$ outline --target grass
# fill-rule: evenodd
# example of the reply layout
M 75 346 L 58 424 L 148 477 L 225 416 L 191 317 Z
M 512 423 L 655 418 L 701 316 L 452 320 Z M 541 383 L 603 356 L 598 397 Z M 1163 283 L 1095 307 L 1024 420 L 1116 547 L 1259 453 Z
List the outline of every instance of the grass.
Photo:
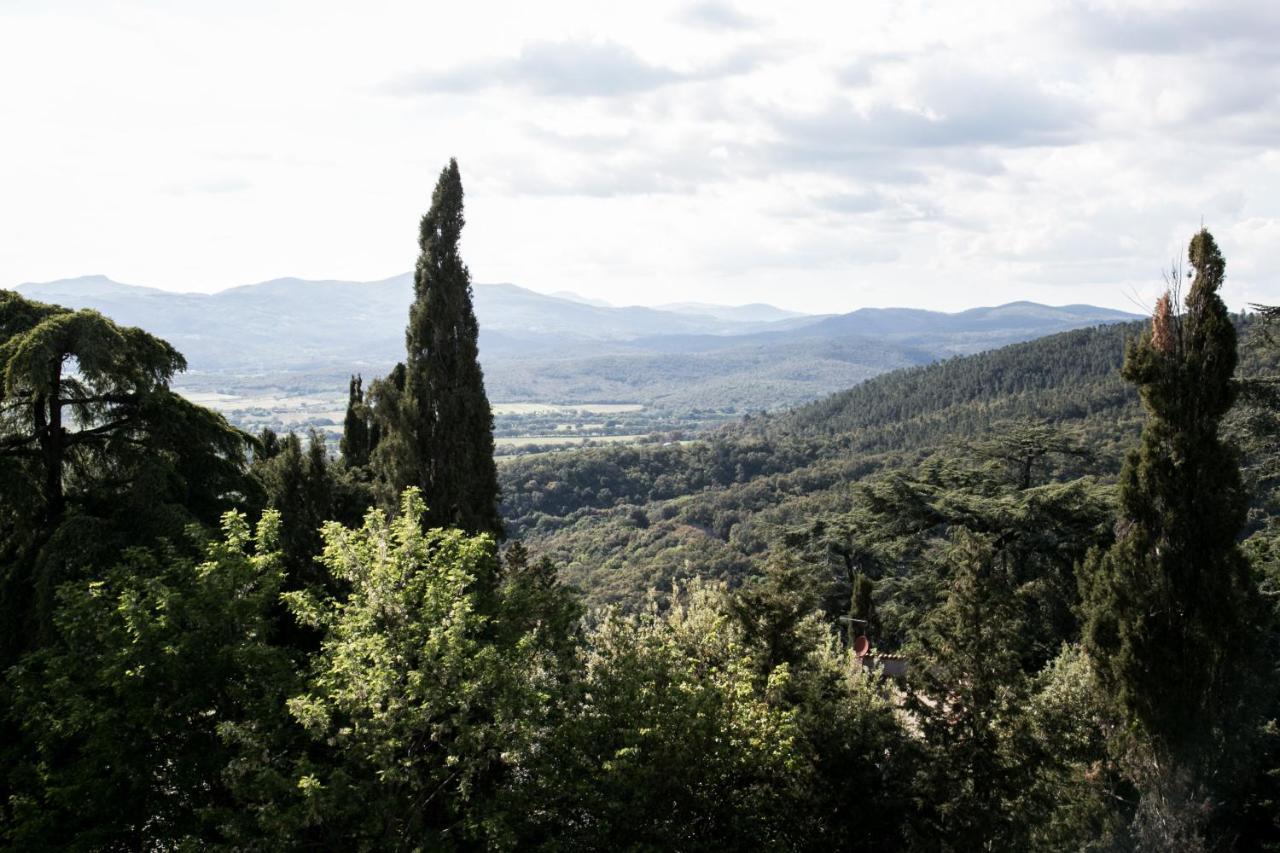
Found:
M 614 414 L 640 412 L 645 408 L 641 403 L 590 403 L 560 404 L 529 402 L 504 402 L 491 404 L 494 415 L 511 414 L 576 413 L 603 414 Z

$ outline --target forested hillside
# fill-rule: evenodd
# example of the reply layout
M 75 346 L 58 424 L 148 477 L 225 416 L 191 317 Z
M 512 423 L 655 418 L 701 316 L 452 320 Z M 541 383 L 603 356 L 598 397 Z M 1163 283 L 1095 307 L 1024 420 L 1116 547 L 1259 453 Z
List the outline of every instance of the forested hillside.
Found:
M 98 313 L 0 295 L 0 841 L 16 850 L 1056 850 L 1268 850 L 1280 843 L 1280 737 L 1277 482 L 1276 310 L 1258 319 L 1232 318 L 1219 296 L 1226 264 L 1207 230 L 1192 238 L 1187 298 L 1163 297 L 1149 322 L 1085 329 L 884 375 L 790 412 L 748 418 L 699 440 L 497 459 L 469 271 L 462 258 L 463 182 L 451 160 L 422 219 L 402 360 L 370 382 L 351 376 L 338 458 L 319 434 L 246 434 L 171 389 L 186 360 L 166 341 Z
M 650 586 L 667 590 L 676 578 L 697 574 L 740 581 L 768 548 L 806 527 L 833 523 L 859 504 L 858 483 L 894 472 L 911 472 L 932 458 L 967 457 L 976 442 L 997 439 L 1030 423 L 1051 425 L 1091 449 L 1089 459 L 1046 460 L 1057 474 L 1088 472 L 1107 479 L 1118 471 L 1124 448 L 1135 438 L 1142 420 L 1136 392 L 1119 375 L 1126 340 L 1140 334 L 1140 324 L 1082 329 L 996 350 L 882 375 L 841 393 L 783 414 L 750 418 L 701 441 L 660 446 L 602 448 L 518 458 L 500 466 L 504 514 L 514 533 L 565 567 L 566 576 L 582 587 L 589 601 L 637 604 Z

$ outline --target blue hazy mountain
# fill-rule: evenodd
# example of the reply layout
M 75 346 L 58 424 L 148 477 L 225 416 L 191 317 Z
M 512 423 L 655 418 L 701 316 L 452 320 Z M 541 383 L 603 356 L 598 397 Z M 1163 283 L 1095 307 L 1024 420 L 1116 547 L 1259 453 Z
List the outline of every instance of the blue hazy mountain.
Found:
M 477 284 L 474 289 L 487 386 L 493 399 L 665 401 L 674 405 L 696 405 L 703 400 L 763 409 L 808 400 L 893 368 L 986 349 L 1079 327 L 1136 319 L 1136 315 L 1087 305 L 1047 306 L 1025 301 L 952 313 L 902 308 L 865 308 L 838 315 L 800 315 L 767 305 L 727 306 L 688 302 L 661 308 L 611 306 L 536 292 L 510 284 Z M 410 274 L 369 282 L 283 278 L 203 295 L 121 284 L 100 275 L 18 286 L 27 298 L 101 311 L 121 323 L 139 326 L 173 343 L 188 358 L 191 379 L 217 374 L 229 388 L 244 382 L 325 386 L 354 371 L 376 376 L 402 357 L 404 328 L 412 293 Z

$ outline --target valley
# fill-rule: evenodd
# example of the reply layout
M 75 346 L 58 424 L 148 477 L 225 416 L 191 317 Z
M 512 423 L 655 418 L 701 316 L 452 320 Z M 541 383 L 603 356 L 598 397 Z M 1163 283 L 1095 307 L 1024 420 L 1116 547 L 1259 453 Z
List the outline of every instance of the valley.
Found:
M 509 284 L 476 284 L 473 288 L 486 393 L 494 406 L 496 451 L 503 456 L 600 443 L 675 442 L 754 414 L 777 411 L 813 401 L 885 373 L 1076 328 L 1132 320 L 1133 314 L 1085 305 L 1047 306 L 1025 301 L 949 314 L 919 309 L 864 308 L 837 315 L 805 315 L 766 305 L 728 306 L 684 302 L 655 308 L 587 303 L 572 294 L 547 295 Z M 217 409 L 234 425 L 252 432 L 318 429 L 335 449 L 345 410 L 348 378 L 361 373 L 366 384 L 389 371 L 403 352 L 402 319 L 414 294 L 409 274 L 374 282 L 277 280 L 202 295 L 123 284 L 98 275 L 18 286 L 26 297 L 74 308 L 93 308 L 119 321 L 143 327 L 173 343 L 187 358 L 188 370 L 174 378 L 174 388 L 193 401 Z

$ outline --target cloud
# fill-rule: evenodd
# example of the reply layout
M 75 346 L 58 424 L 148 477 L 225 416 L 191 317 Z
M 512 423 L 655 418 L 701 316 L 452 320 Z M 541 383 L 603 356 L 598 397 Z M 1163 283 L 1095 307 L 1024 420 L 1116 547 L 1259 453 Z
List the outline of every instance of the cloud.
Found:
M 948 226 L 967 227 L 948 214 L 943 204 L 928 189 L 921 191 L 889 194 L 875 190 L 843 191 L 819 194 L 806 199 L 803 207 L 795 211 L 796 218 L 823 218 L 821 214 L 833 214 L 837 217 L 875 217 L 879 228 L 887 229 L 924 222 L 940 223 L 945 221 Z
M 814 203 L 820 208 L 838 213 L 851 214 L 858 214 L 875 212 L 884 209 L 887 204 L 886 200 L 880 193 L 873 191 L 863 192 L 844 192 L 827 194 L 814 199 Z
M 237 178 L 218 178 L 181 184 L 175 184 L 168 187 L 167 192 L 173 195 L 219 195 L 243 192 L 251 188 L 252 184 L 245 180 Z
M 675 84 L 741 74 L 753 70 L 771 54 L 765 49 L 757 47 L 733 52 L 720 61 L 700 69 L 683 71 L 648 62 L 623 45 L 605 41 L 529 42 L 515 58 L 477 62 L 442 71 L 415 73 L 394 81 L 389 88 L 398 94 L 414 95 L 437 94 L 466 94 L 497 87 L 518 88 L 542 95 L 576 97 L 606 97 L 638 94 Z
M 695 3 L 686 10 L 682 17 L 685 22 L 695 26 L 718 30 L 750 30 L 759 26 L 759 21 L 742 13 L 726 3 L 710 1 Z
M 873 264 L 888 264 L 901 258 L 900 249 L 879 240 L 837 232 L 804 234 L 779 244 L 770 245 L 757 241 L 729 241 L 710 250 L 705 259 L 706 266 L 722 273 L 755 272 L 762 270 L 810 270 L 857 269 Z
M 848 61 L 835 71 L 835 80 L 845 88 L 861 88 L 873 83 L 877 68 L 908 62 L 912 58 L 911 54 L 900 51 L 876 51 L 866 53 Z
M 563 147 L 575 156 L 532 151 L 521 167 L 511 170 L 503 180 L 504 187 L 513 194 L 527 196 L 583 196 L 595 198 L 648 195 L 694 194 L 702 188 L 722 181 L 728 176 L 725 163 L 693 139 L 682 137 L 658 143 L 650 139 L 638 144 L 631 135 L 616 143 L 612 136 L 583 136 L 567 137 L 541 130 L 535 137 L 553 148 Z
M 947 171 L 993 176 L 1006 172 L 1001 151 L 1024 148 L 1067 146 L 1083 140 L 1092 122 L 1091 114 L 1077 101 L 1031 82 L 1005 76 L 956 73 L 917 81 L 910 91 L 890 101 L 885 95 L 870 103 L 858 103 L 843 97 L 832 98 L 820 109 L 802 112 L 774 106 L 764 112 L 771 139 L 761 145 L 760 158 L 772 168 L 856 175 L 860 182 L 902 184 L 922 182 L 930 172 Z
M 599 163 L 566 170 L 533 169 L 515 174 L 506 183 L 507 190 L 517 195 L 532 196 L 575 196 L 599 198 L 626 196 L 693 193 L 707 176 L 694 173 L 682 173 L 657 165 L 631 163 L 623 164 Z
M 1214 2 L 1210 4 L 1166 9 L 1101 9 L 1076 6 L 1071 9 L 1071 28 L 1078 40 L 1088 46 L 1129 53 L 1152 54 L 1174 54 L 1208 52 L 1231 53 L 1280 59 L 1280 7 L 1273 3 Z

